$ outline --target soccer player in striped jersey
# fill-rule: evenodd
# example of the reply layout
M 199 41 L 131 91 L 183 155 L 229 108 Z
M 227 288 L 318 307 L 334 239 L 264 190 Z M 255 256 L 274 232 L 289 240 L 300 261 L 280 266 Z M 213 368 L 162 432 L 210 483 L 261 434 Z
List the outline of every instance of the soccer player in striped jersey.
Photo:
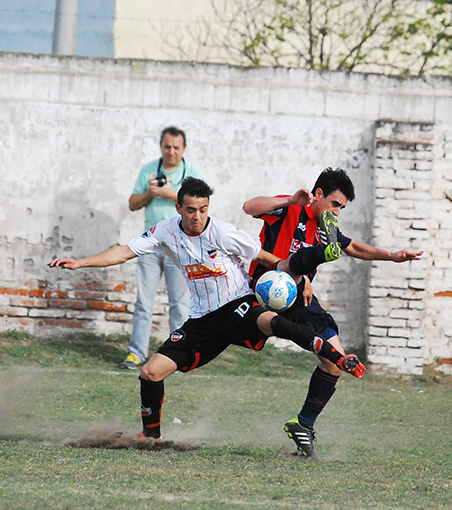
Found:
M 141 437 L 160 438 L 160 423 L 162 406 L 164 398 L 164 379 L 177 370 L 186 372 L 202 366 L 212 360 L 232 344 L 256 350 L 262 349 L 268 337 L 273 335 L 288 339 L 305 349 L 321 355 L 345 371 L 359 378 L 366 368 L 354 354 L 345 355 L 308 327 L 293 323 L 273 312 L 264 310 L 258 303 L 250 286 L 250 278 L 243 265 L 242 259 L 250 260 L 255 259 L 268 267 L 279 258 L 262 250 L 259 239 L 251 236 L 233 225 L 208 216 L 209 201 L 213 191 L 204 181 L 191 177 L 185 179 L 179 192 L 176 207 L 179 217 L 163 220 L 144 234 L 133 239 L 127 245 L 113 247 L 101 253 L 84 259 L 56 258 L 48 266 L 75 269 L 86 267 L 103 267 L 121 263 L 147 253 L 167 253 L 181 269 L 187 281 L 191 298 L 190 317 L 180 328 L 172 332 L 167 340 L 142 368 L 140 376 L 141 386 L 141 410 L 143 426 Z
M 402 262 L 419 259 L 423 252 L 414 253 L 403 250 L 393 253 L 351 239 L 342 234 L 337 228 L 337 218 L 344 207 L 355 198 L 354 186 L 346 172 L 341 169 L 328 168 L 320 174 L 311 192 L 302 189 L 290 196 L 256 197 L 244 203 L 243 208 L 245 213 L 264 221 L 260 236 L 263 249 L 272 253 L 282 259 L 271 268 L 287 271 L 293 276 L 300 275 L 309 275 L 298 283 L 298 298 L 290 309 L 280 314 L 289 320 L 314 329 L 322 338 L 327 340 L 340 352 L 344 352 L 339 339 L 337 325 L 332 316 L 323 309 L 312 291 L 311 283 L 320 264 L 336 260 L 344 253 L 352 257 L 369 260 L 386 260 L 396 262 Z M 335 364 L 324 358 L 319 354 L 320 363 L 312 375 L 306 399 L 298 416 L 285 424 L 285 429 L 290 438 L 294 440 L 301 454 L 308 457 L 316 457 L 313 443 L 315 439 L 314 428 L 315 421 L 334 393 L 341 371 Z M 257 260 L 251 263 L 250 274 L 255 280 L 268 269 Z

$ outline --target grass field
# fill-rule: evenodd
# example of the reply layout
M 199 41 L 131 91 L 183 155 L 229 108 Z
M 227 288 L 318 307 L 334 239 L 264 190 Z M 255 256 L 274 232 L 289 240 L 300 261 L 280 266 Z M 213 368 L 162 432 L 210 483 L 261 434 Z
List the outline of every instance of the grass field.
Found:
M 283 423 L 299 411 L 315 361 L 313 355 L 281 351 L 269 346 L 259 353 L 232 348 L 211 364 L 190 374 L 175 374 L 166 381 L 166 397 L 162 422 L 165 439 L 197 446 L 194 451 L 79 448 L 65 447 L 65 441 L 77 439 L 87 434 L 113 433 L 119 429 L 131 435 L 140 430 L 138 373 L 116 369 L 124 355 L 127 338 L 119 337 L 76 336 L 62 341 L 37 339 L 25 334 L 3 333 L 0 337 L 0 509 L 180 509 L 259 510 L 308 508 L 319 509 L 452 509 L 452 412 L 450 379 L 434 377 L 392 378 L 367 374 L 360 381 L 346 375 L 341 380 L 336 394 L 317 423 L 319 463 L 293 456 L 294 447 L 283 431 Z

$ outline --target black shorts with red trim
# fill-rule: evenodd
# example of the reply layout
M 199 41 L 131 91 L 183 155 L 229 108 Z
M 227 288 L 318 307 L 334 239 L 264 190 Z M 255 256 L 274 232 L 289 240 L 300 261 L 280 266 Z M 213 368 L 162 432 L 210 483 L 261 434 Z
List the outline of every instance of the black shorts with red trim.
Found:
M 248 295 L 225 305 L 219 309 L 200 318 L 188 319 L 183 326 L 172 333 L 169 338 L 156 352 L 165 355 L 174 361 L 181 372 L 186 372 L 202 366 L 211 361 L 232 344 L 255 350 L 262 349 L 267 339 L 257 326 L 257 318 L 265 311 L 256 300 L 255 295 Z

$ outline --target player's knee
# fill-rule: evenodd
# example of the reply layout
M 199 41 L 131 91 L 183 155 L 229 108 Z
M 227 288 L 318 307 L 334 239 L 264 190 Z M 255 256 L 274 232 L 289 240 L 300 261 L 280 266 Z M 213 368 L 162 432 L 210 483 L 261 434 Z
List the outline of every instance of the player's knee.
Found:
M 147 363 L 142 367 L 140 376 L 144 379 L 155 382 L 161 381 L 173 373 L 177 370 L 177 364 L 173 360 L 166 356 L 158 353 L 155 353 Z
M 151 382 L 156 382 L 162 380 L 162 375 L 150 365 L 149 364 L 145 364 L 142 368 L 140 373 L 140 377 L 146 380 L 153 381 Z
M 257 320 L 257 325 L 259 329 L 262 333 L 268 337 L 273 335 L 274 331 L 272 327 L 272 322 L 274 317 L 278 317 L 276 313 L 267 311 L 261 314 L 260 314 Z

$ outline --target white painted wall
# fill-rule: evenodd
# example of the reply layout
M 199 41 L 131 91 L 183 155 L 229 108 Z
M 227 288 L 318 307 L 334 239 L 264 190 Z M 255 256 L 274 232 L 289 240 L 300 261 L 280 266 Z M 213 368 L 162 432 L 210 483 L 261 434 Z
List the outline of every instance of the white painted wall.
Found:
M 126 204 L 141 164 L 158 156 L 158 138 L 161 128 L 173 123 L 186 130 L 188 137 L 187 157 L 199 163 L 215 191 L 210 212 L 257 235 L 261 223 L 245 216 L 240 207 L 244 200 L 259 194 L 291 193 L 299 187 L 311 187 L 320 171 L 327 166 L 346 168 L 356 185 L 357 199 L 341 213 L 340 226 L 346 235 L 372 243 L 375 202 L 375 122 L 378 118 L 432 123 L 449 136 L 447 150 L 450 155 L 452 88 L 449 79 L 405 80 L 373 75 L 325 73 L 288 69 L 245 69 L 213 65 L 2 54 L 0 58 L 0 153 L 3 194 L 0 216 L 3 227 L 0 246 L 0 287 L 19 287 L 31 280 L 47 281 L 49 289 L 72 289 L 75 283 L 101 278 L 109 282 L 128 281 L 128 311 L 134 309 L 134 262 L 115 268 L 74 273 L 46 269 L 46 263 L 57 255 L 84 256 L 125 241 L 143 229 L 142 212 L 131 213 Z M 367 303 L 371 263 L 344 258 L 336 263 L 322 267 L 314 290 L 338 319 L 344 346 L 362 349 L 367 341 L 368 314 Z M 106 332 L 130 329 L 130 323 L 117 324 L 91 312 L 93 329 Z M 430 256 L 428 240 L 409 247 L 411 240 L 402 237 L 388 240 L 389 247 L 425 249 Z M 439 353 L 428 348 L 425 360 L 452 355 L 449 336 Z M 428 326 L 444 337 L 444 313 L 436 309 L 439 325 Z M 9 315 L 0 316 L 0 328 L 12 327 Z M 445 167 L 444 145 L 435 169 Z M 8 295 L 0 295 L 0 306 L 11 307 Z M 438 301 L 433 295 L 427 297 L 434 309 Z M 24 306 L 24 318 L 32 313 Z

